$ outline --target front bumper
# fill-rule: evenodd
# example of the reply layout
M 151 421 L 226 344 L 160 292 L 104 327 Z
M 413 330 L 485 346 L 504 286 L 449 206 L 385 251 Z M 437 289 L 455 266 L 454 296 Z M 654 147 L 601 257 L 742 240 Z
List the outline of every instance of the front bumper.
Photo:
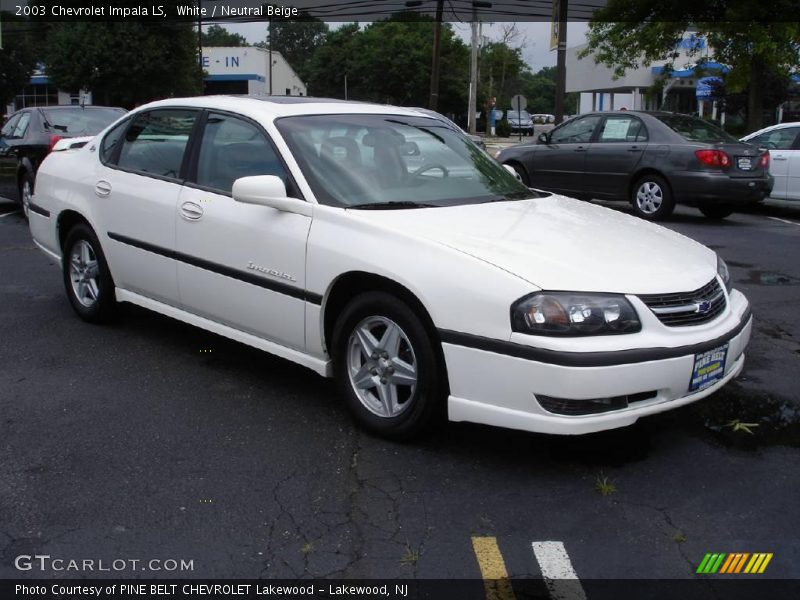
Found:
M 592 366 L 578 366 L 533 360 L 524 356 L 513 356 L 495 351 L 442 341 L 451 389 L 448 405 L 450 420 L 475 422 L 528 431 L 557 434 L 584 434 L 631 425 L 641 417 L 676 408 L 699 400 L 717 391 L 741 372 L 744 362 L 744 352 L 751 335 L 752 317 L 745 305 L 736 317 L 730 315 L 722 321 L 737 323 L 722 335 L 709 337 L 708 343 L 688 347 L 684 355 L 679 348 L 644 348 L 640 356 L 645 358 L 660 351 L 670 357 L 624 363 L 611 359 L 608 365 Z M 625 408 L 596 414 L 568 416 L 547 412 L 537 400 L 537 394 L 564 399 L 582 400 L 637 395 L 646 392 L 655 392 L 648 399 L 635 402 Z M 689 392 L 689 383 L 694 366 L 695 352 L 706 346 L 729 344 L 723 377 L 710 386 L 698 391 Z

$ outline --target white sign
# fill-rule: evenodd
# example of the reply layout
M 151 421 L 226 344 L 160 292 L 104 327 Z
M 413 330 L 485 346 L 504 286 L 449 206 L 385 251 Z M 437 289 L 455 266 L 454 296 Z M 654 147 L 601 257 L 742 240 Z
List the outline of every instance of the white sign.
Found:
M 519 94 L 513 96 L 511 100 L 511 104 L 513 109 L 517 111 L 521 111 L 527 108 L 527 99 L 523 96 Z

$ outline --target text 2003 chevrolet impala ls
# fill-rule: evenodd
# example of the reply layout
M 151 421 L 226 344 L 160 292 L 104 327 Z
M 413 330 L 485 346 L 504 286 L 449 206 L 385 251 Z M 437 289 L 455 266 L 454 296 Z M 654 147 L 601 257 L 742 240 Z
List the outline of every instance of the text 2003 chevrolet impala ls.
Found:
M 740 373 L 752 324 L 747 298 L 732 288 L 725 263 L 711 250 L 669 230 L 605 209 L 561 196 L 532 191 L 458 132 L 412 110 L 305 98 L 205 97 L 162 101 L 143 106 L 112 125 L 83 148 L 53 153 L 40 168 L 29 223 L 37 245 L 62 263 L 67 296 L 78 315 L 91 323 L 109 318 L 118 302 L 131 302 L 280 356 L 337 379 L 352 414 L 366 427 L 387 437 L 407 437 L 425 430 L 440 416 L 537 432 L 577 434 L 630 425 L 640 417 L 693 402 L 713 392 Z

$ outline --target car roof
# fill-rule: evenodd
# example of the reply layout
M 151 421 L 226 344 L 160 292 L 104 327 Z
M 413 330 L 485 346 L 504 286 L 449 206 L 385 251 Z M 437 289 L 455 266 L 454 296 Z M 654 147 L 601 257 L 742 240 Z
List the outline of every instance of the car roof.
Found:
M 252 117 L 270 120 L 287 116 L 335 114 L 387 114 L 427 118 L 415 110 L 401 107 L 335 99 L 293 96 L 218 95 L 220 96 L 202 96 L 161 100 L 141 106 L 136 111 L 153 108 L 182 107 L 193 107 L 215 109 L 239 112 Z
M 800 127 L 800 122 L 785 122 L 765 127 L 761 129 L 751 133 L 740 139 L 746 140 L 766 132 L 792 127 Z

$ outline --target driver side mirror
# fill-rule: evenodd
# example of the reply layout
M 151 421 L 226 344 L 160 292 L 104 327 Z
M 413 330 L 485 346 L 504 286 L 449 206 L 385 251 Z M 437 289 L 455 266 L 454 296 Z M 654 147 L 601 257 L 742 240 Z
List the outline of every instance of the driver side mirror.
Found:
M 241 203 L 265 206 L 281 211 L 311 216 L 312 212 L 311 204 L 301 199 L 288 197 L 286 187 L 282 179 L 273 175 L 260 175 L 238 178 L 233 182 L 232 195 L 234 200 Z
M 538 143 L 543 144 L 548 144 L 550 140 L 549 136 L 547 132 L 543 132 L 539 134 L 538 139 Z

